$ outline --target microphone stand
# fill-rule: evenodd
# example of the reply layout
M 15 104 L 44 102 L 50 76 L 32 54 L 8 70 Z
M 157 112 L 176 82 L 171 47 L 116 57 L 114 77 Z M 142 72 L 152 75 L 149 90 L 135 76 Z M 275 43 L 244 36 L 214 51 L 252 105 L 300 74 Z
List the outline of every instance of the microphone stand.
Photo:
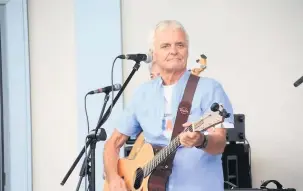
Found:
M 80 178 L 77 187 L 77 191 L 79 190 L 81 183 L 82 179 L 86 174 L 88 175 L 89 183 L 89 191 L 94 191 L 96 190 L 95 181 L 95 153 L 96 143 L 100 141 L 105 141 L 107 137 L 107 135 L 105 129 L 100 127 L 106 122 L 111 112 L 111 108 L 114 107 L 114 106 L 126 87 L 136 71 L 140 68 L 140 64 L 141 60 L 135 60 L 135 64 L 131 72 L 121 88 L 116 96 L 113 101 L 112 105 L 108 107 L 107 111 L 105 113 L 103 117 L 103 115 L 105 108 L 105 106 L 108 100 L 108 95 L 106 95 L 104 99 L 104 103 L 99 119 L 97 126 L 94 133 L 87 136 L 88 139 L 85 146 L 82 149 L 74 162 L 70 168 L 60 184 L 63 186 L 64 185 L 76 166 L 82 157 L 85 151 L 85 147 L 91 146 L 87 156 L 84 160 L 80 171 Z M 91 167 L 87 164 L 91 161 Z M 100 133 L 98 135 L 98 133 L 99 128 L 100 129 Z M 88 157 L 90 156 L 91 158 Z
M 112 107 L 114 107 L 114 106 L 126 87 L 136 71 L 140 68 L 140 64 L 141 60 L 135 60 L 136 63 L 135 64 L 131 72 L 126 80 L 117 94 L 113 101 Z M 104 116 L 100 122 L 101 123 L 98 123 L 96 128 L 98 129 L 99 128 L 103 125 L 108 118 L 111 112 L 111 107 L 109 107 L 104 115 Z
M 98 139 L 97 131 L 95 130 L 94 130 L 86 137 L 89 138 L 91 140 L 90 144 L 90 148 L 88 152 L 88 154 L 85 158 L 82 165 L 79 176 L 80 176 L 76 190 L 77 191 L 78 191 L 82 182 L 83 177 L 88 176 L 89 185 L 88 186 L 89 190 L 95 190 L 95 150 Z M 106 92 L 106 94 L 104 98 L 104 102 L 99 119 L 99 121 L 100 121 L 102 117 L 107 103 L 109 99 L 109 92 Z M 91 163 L 91 167 L 90 165 Z
M 301 76 L 294 84 L 295 87 L 297 87 L 303 83 L 303 76 Z

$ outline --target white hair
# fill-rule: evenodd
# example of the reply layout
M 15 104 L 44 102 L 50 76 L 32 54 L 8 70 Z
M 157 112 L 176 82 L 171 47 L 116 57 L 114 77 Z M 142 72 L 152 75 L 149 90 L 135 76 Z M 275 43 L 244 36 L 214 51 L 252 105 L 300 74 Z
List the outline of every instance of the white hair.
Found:
M 150 35 L 149 42 L 149 51 L 152 52 L 153 52 L 154 48 L 155 35 L 157 31 L 160 31 L 165 29 L 171 27 L 174 29 L 180 29 L 184 32 L 186 37 L 186 42 L 188 46 L 189 42 L 189 38 L 187 32 L 184 27 L 181 23 L 175 20 L 162 20 L 164 21 L 160 21 L 152 31 Z

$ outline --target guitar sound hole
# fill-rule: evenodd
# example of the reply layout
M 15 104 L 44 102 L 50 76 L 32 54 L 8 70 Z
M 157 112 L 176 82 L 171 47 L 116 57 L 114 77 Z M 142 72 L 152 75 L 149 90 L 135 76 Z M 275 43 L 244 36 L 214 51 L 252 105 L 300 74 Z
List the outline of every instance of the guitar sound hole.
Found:
M 142 184 L 144 176 L 144 174 L 142 168 L 138 168 L 136 171 L 136 174 L 134 183 L 134 187 L 135 189 L 139 189 Z

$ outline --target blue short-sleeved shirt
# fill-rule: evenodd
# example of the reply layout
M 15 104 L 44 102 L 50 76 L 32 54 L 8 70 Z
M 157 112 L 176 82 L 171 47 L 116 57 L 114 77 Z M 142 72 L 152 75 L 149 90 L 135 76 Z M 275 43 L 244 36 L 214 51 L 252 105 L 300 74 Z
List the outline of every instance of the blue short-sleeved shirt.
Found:
M 164 111 L 164 96 L 162 79 L 159 77 L 141 85 L 134 93 L 131 101 L 125 109 L 122 116 L 120 125 L 117 129 L 119 132 L 128 136 L 135 136 L 143 129 L 145 141 L 152 144 L 164 146 L 168 144 L 170 140 L 162 134 L 165 129 L 163 121 Z M 224 191 L 224 185 L 221 155 L 212 155 L 207 153 L 200 149 L 194 148 L 188 148 L 180 147 L 177 151 L 174 159 L 172 172 L 167 185 L 169 191 L 182 191 L 186 190 L 195 191 Z M 200 77 L 192 103 L 191 112 L 187 121 L 192 122 L 199 120 L 205 112 L 209 112 L 211 105 L 215 102 L 222 104 L 227 111 L 231 114 L 230 118 L 225 119 L 225 123 L 234 123 L 232 106 L 228 98 L 221 85 L 216 81 L 210 78 Z M 174 123 L 176 118 L 178 106 L 181 101 L 186 84 L 190 75 L 190 71 L 186 71 L 178 81 L 173 90 L 172 97 L 172 122 Z

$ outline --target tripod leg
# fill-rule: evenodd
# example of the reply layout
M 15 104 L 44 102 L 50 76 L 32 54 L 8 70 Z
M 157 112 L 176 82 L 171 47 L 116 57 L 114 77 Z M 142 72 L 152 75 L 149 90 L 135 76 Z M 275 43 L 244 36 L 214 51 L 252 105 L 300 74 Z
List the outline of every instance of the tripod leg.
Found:
M 81 169 L 79 175 L 80 176 L 76 190 L 77 191 L 79 191 L 79 189 L 81 185 L 83 177 L 85 177 L 85 176 L 90 174 L 90 167 L 89 165 L 91 152 L 92 152 L 90 148 L 87 156 L 88 157 L 85 157 L 84 161 L 83 161 Z
M 82 183 L 83 176 L 80 176 L 79 179 L 76 190 L 77 191 L 80 189 L 81 181 Z

